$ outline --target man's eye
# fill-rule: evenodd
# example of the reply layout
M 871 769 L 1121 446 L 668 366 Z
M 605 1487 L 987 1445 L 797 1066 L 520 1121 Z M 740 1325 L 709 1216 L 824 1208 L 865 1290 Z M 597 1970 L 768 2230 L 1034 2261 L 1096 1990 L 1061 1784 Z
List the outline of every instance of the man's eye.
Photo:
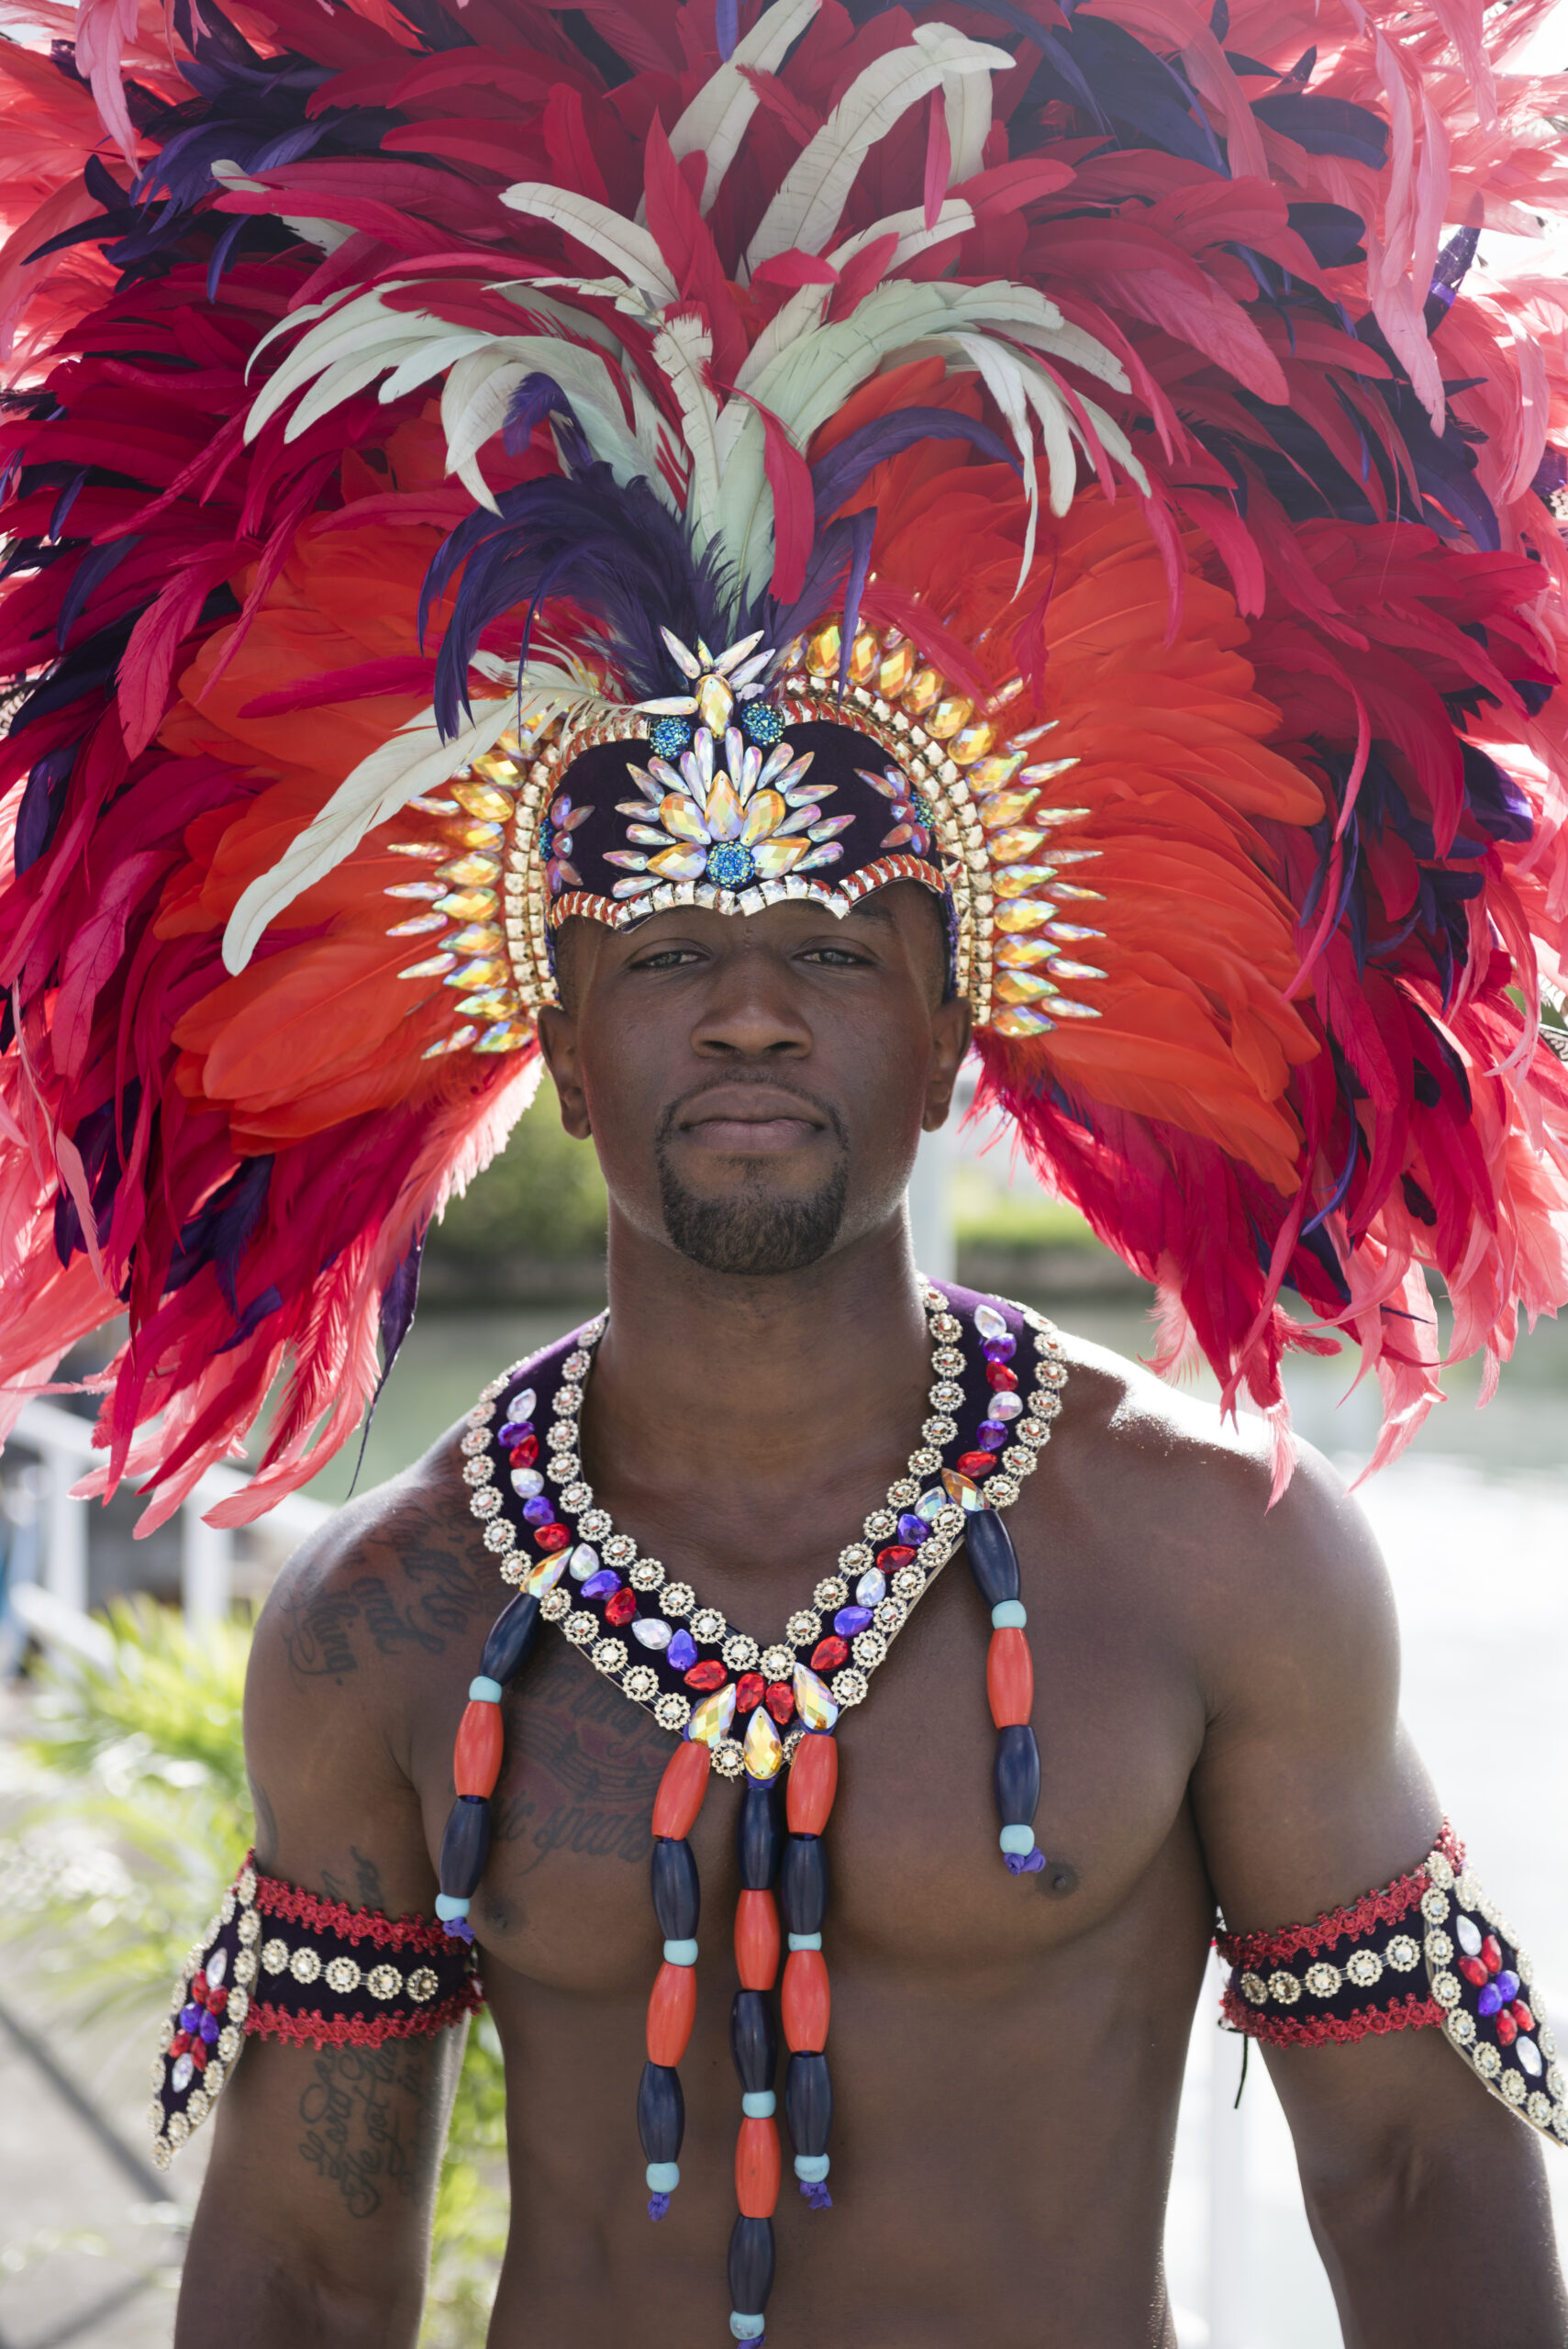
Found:
M 853 950 L 839 946 L 822 946 L 805 950 L 802 959 L 838 967 L 862 967 L 870 958 Z
M 640 958 L 628 967 L 639 971 L 673 969 L 684 963 L 695 963 L 699 959 L 695 951 L 689 948 L 673 947 L 657 951 Z

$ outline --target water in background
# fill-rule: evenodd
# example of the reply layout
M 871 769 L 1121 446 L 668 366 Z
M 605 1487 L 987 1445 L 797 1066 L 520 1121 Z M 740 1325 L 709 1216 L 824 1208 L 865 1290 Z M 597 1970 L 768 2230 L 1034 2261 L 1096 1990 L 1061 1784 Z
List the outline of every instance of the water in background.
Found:
M 1390 1565 L 1405 1634 L 1405 1713 L 1479 1874 L 1528 1939 L 1547 2009 L 1568 2036 L 1568 1874 L 1560 1864 L 1568 1828 L 1568 1711 L 1561 1698 L 1568 1635 L 1568 1327 L 1547 1323 L 1523 1341 L 1493 1403 L 1479 1412 L 1474 1368 L 1452 1373 L 1451 1399 L 1434 1412 L 1406 1454 L 1360 1495 Z M 1337 2349 L 1341 2337 L 1301 2209 L 1287 2130 L 1261 2064 L 1252 2065 L 1245 2095 L 1244 2196 L 1220 2224 L 1239 2270 L 1240 2321 L 1222 2334 L 1223 2349 Z M 367 1442 L 361 1492 L 413 1458 L 469 1406 L 486 1378 L 583 1317 L 562 1310 L 420 1318 L 388 1385 Z M 1195 2032 L 1171 2209 L 1167 2251 L 1184 2349 L 1204 2349 L 1209 2300 L 1208 2077 L 1216 2061 L 1233 2077 L 1235 2048 L 1201 2016 Z M 1353 1478 L 1372 1450 L 1378 1408 L 1374 1386 L 1342 1397 L 1351 1374 L 1343 1362 L 1297 1360 L 1286 1382 L 1297 1429 Z M 1131 1356 L 1148 1351 L 1148 1323 L 1137 1305 L 1075 1305 L 1063 1318 L 1085 1336 Z M 1568 2245 L 1568 2150 L 1547 2152 L 1562 2240 Z M 309 1489 L 326 1500 L 342 1499 L 353 1465 L 345 1454 Z

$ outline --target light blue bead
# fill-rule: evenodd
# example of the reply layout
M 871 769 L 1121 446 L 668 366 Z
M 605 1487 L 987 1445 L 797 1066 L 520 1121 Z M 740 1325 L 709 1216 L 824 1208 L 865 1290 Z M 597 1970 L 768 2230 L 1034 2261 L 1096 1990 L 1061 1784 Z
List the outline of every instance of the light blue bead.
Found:
M 503 1692 L 501 1684 L 489 1675 L 478 1675 L 472 1680 L 469 1688 L 469 1700 L 499 1704 Z
M 679 2165 L 673 2162 L 648 2164 L 645 2175 L 648 2188 L 651 2193 L 673 2194 L 678 2186 L 680 2177 Z
M 695 1966 L 698 1957 L 698 1944 L 695 1939 L 671 1939 L 663 1943 L 663 1956 L 666 1963 L 680 1966 Z
M 773 2117 L 776 2108 L 776 2099 L 773 2090 L 757 2092 L 745 2092 L 742 2098 L 743 2115 L 749 2119 L 768 2119 Z
M 1031 1826 L 1015 1824 L 1004 1826 L 1000 1831 L 1000 1846 L 1004 1854 L 1028 1855 L 1034 1848 L 1034 1833 Z
M 435 1904 L 438 1918 L 444 1922 L 468 1916 L 470 1909 L 469 1898 L 439 1894 Z
M 809 2184 L 819 2184 L 827 2178 L 830 2166 L 830 2158 L 826 2154 L 813 2156 L 807 2155 L 795 2155 L 794 2163 L 795 2174 L 803 2182 Z
M 788 1938 L 788 1947 L 791 1952 L 801 1951 L 820 1951 L 822 1946 L 821 1934 L 817 1932 L 806 1934 L 789 1933 Z
M 992 1610 L 993 1628 L 1024 1628 L 1027 1623 L 1027 1610 L 1019 1600 L 1005 1600 L 996 1604 Z
M 765 2316 L 732 2311 L 729 2318 L 729 2326 L 733 2338 L 738 2341 L 756 2341 L 762 2338 L 765 2329 Z

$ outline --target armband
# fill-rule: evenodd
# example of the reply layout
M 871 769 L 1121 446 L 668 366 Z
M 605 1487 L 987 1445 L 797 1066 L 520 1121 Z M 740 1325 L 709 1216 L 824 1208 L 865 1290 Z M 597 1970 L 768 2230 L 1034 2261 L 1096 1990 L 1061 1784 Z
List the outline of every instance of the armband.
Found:
M 1532 1969 L 1511 1928 L 1465 1865 L 1464 1852 L 1446 1820 L 1438 1842 L 1419 1867 L 1351 1905 L 1280 1932 L 1217 1936 L 1217 1947 L 1233 1970 L 1221 2001 L 1224 2022 L 1248 2035 L 1276 2045 L 1321 2045 L 1411 2028 L 1437 2028 L 1493 2095 L 1544 2135 L 1568 2143 L 1568 2082 L 1558 2061 L 1555 2039 L 1532 1989 Z
M 153 2065 L 153 2099 L 149 2110 L 155 2162 L 161 2169 L 207 2116 L 250 2036 L 275 2037 L 299 2045 L 373 2047 L 392 2039 L 428 2034 L 458 2023 L 484 2002 L 472 1946 L 448 1937 L 439 1926 L 415 1915 L 395 1920 L 320 1898 L 256 1872 L 251 1854 L 223 1901 L 220 1910 L 180 1972 Z

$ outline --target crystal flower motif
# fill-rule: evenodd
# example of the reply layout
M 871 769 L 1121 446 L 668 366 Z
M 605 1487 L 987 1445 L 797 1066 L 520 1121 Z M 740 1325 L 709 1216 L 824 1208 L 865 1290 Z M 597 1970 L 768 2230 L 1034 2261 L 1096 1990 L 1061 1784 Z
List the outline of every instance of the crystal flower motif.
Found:
M 853 817 L 825 817 L 822 805 L 837 786 L 807 779 L 813 754 L 795 758 L 783 737 L 766 750 L 731 723 L 717 731 L 708 718 L 720 713 L 718 696 L 713 696 L 676 764 L 655 752 L 645 769 L 628 763 L 642 799 L 618 803 L 618 812 L 629 818 L 628 849 L 608 852 L 606 861 L 625 869 L 630 877 L 614 885 L 616 897 L 633 898 L 666 882 L 706 882 L 731 891 L 836 863 L 843 852 L 836 836 L 851 826 Z M 718 674 L 716 668 L 696 682 L 706 685 Z M 662 714 L 674 718 L 686 714 L 668 707 Z
M 581 889 L 584 885 L 570 860 L 572 833 L 594 813 L 592 806 L 573 807 L 570 796 L 563 794 L 553 801 L 540 828 L 539 851 L 551 896 L 568 888 Z
M 880 775 L 862 769 L 856 771 L 860 777 L 892 803 L 893 827 L 880 844 L 885 850 L 906 849 L 916 857 L 927 857 L 932 852 L 936 815 L 929 801 L 895 767 L 889 764 Z

